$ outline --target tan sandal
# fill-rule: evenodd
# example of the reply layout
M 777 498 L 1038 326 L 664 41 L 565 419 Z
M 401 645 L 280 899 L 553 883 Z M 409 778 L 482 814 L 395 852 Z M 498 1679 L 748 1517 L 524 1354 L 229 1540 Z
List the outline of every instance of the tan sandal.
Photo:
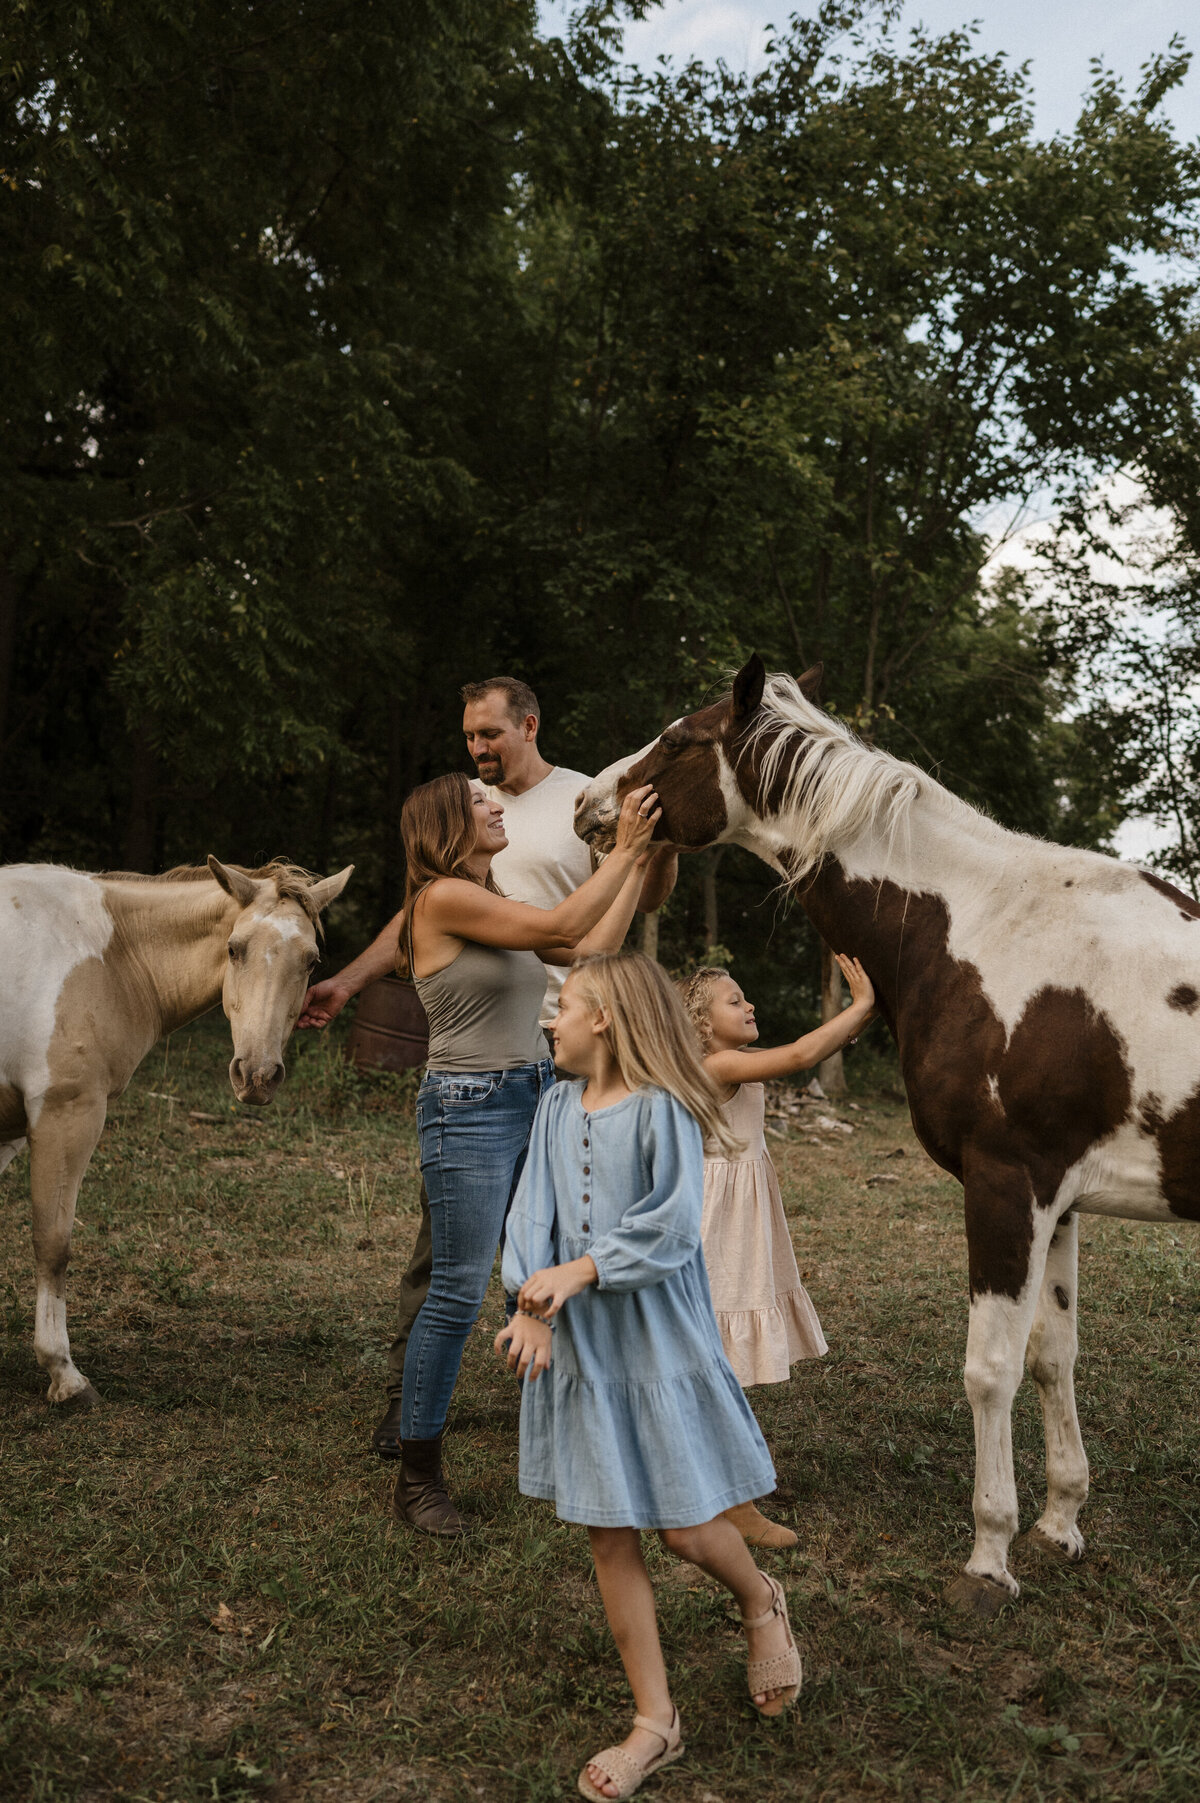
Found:
M 774 1593 L 771 1608 L 754 1618 L 741 1617 L 743 1626 L 748 1629 L 763 1628 L 775 1619 L 781 1619 L 787 1632 L 788 1647 L 785 1652 L 765 1659 L 748 1661 L 748 1686 L 752 1701 L 757 1694 L 774 1689 L 783 1692 L 763 1705 L 754 1704 L 762 1716 L 775 1716 L 798 1696 L 802 1681 L 802 1664 L 792 1636 L 785 1595 L 781 1584 L 767 1573 L 761 1573 Z
M 798 1544 L 798 1537 L 794 1531 L 762 1514 L 752 1500 L 726 1509 L 722 1514 L 735 1525 L 745 1541 L 751 1547 L 778 1550 L 794 1547 Z
M 605 1749 L 591 1758 L 579 1774 L 578 1788 L 582 1795 L 596 1803 L 611 1803 L 631 1797 L 649 1775 L 680 1757 L 684 1751 L 678 1710 L 674 1709 L 671 1721 L 665 1730 L 662 1725 L 640 1715 L 635 1716 L 634 1725 L 659 1737 L 664 1743 L 663 1753 L 643 1763 L 622 1747 L 616 1746 Z M 616 1799 L 611 1799 L 593 1785 L 587 1775 L 588 1764 L 598 1766 L 617 1787 Z

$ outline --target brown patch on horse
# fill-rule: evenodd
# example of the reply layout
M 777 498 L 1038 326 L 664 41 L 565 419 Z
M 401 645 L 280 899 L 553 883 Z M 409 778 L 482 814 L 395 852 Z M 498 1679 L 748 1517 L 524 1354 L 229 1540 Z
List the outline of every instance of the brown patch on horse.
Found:
M 1170 1118 L 1159 1123 L 1156 1134 L 1160 1156 L 1160 1181 L 1163 1194 L 1172 1213 L 1181 1219 L 1200 1222 L 1200 1089 L 1197 1089 Z
M 971 1291 L 1018 1296 L 1027 1278 L 1035 1206 L 1050 1207 L 1070 1166 L 1129 1116 L 1132 1094 L 1125 1042 L 1083 992 L 1046 986 L 1031 997 L 1008 1040 L 974 966 L 949 954 L 949 913 L 941 896 L 907 891 L 888 881 L 849 880 L 835 860 L 826 859 L 804 894 L 806 908 L 827 943 L 852 946 L 873 979 L 881 1009 L 897 1040 L 916 1133 L 931 1156 L 965 1184 Z
M 654 837 L 687 847 L 711 845 L 726 828 L 728 816 L 720 784 L 719 746 L 728 713 L 728 703 L 720 702 L 671 727 L 618 780 L 615 797 L 618 806 L 630 790 L 648 783 L 656 788 L 663 813 Z
M 1151 872 L 1139 869 L 1138 874 L 1142 880 L 1173 902 L 1183 917 L 1187 919 L 1200 919 L 1200 903 L 1175 886 Z
M 1168 1006 L 1191 1015 L 1200 1003 L 1200 994 L 1195 987 L 1189 984 L 1178 984 L 1167 997 Z

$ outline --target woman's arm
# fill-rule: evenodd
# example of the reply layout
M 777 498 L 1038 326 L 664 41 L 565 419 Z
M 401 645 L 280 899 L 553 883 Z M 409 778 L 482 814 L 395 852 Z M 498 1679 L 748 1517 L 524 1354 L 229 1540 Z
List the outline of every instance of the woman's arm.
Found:
M 573 949 L 548 951 L 540 954 L 544 963 L 559 966 L 569 966 L 592 953 L 618 951 L 623 944 L 642 892 L 647 854 L 643 853 L 612 904 L 600 920 Z
M 439 878 L 429 886 L 414 917 L 414 933 L 429 945 L 430 937 L 458 938 L 514 950 L 572 950 L 613 904 L 650 839 L 661 813 L 653 790 L 647 786 L 629 792 L 622 806 L 614 849 L 591 877 L 555 908 L 547 910 L 505 899 L 464 878 Z
M 869 978 L 858 959 L 834 954 L 850 987 L 852 1002 L 838 1017 L 788 1045 L 760 1050 L 721 1049 L 711 1053 L 703 1059 L 706 1071 L 719 1085 L 733 1085 L 785 1076 L 817 1065 L 855 1036 L 874 1015 L 874 991 Z

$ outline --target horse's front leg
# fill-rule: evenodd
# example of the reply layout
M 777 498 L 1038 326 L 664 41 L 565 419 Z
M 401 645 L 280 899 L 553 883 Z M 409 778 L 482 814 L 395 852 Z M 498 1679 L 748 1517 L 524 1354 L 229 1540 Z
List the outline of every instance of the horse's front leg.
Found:
M 66 1323 L 66 1277 L 79 1186 L 104 1124 L 107 1098 L 75 1095 L 60 1098 L 50 1094 L 29 1131 L 33 1235 L 37 1282 L 34 1346 L 37 1361 L 49 1374 L 48 1400 L 53 1403 L 75 1402 L 83 1407 L 99 1403 L 99 1395 L 72 1361 Z
M 1048 1250 L 1044 1275 L 1028 1347 L 1027 1363 L 1041 1396 L 1045 1434 L 1047 1493 L 1046 1509 L 1033 1530 L 1071 1560 L 1080 1559 L 1085 1547 L 1076 1519 L 1088 1495 L 1088 1464 L 1079 1426 L 1073 1384 L 1073 1373 L 1077 1353 L 1078 1221 L 1072 1213 L 1057 1222 Z
M 974 1419 L 976 1465 L 974 1495 L 975 1545 L 964 1572 L 949 1589 L 949 1601 L 983 1616 L 994 1614 L 1004 1601 L 1019 1595 L 1019 1585 L 1008 1569 L 1008 1551 L 1018 1527 L 1018 1509 L 1012 1450 L 1011 1410 L 1023 1373 L 1025 1352 L 1038 1300 L 1052 1224 L 1036 1206 L 1027 1173 L 1019 1168 L 990 1166 L 964 1173 L 971 1298 L 964 1380 Z

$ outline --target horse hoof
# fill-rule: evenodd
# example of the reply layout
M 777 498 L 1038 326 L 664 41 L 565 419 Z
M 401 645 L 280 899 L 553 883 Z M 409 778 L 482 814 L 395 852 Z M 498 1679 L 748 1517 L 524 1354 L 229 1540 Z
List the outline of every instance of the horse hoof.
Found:
M 102 1399 L 98 1391 L 88 1382 L 83 1389 L 73 1393 L 61 1401 L 54 1404 L 57 1411 L 64 1414 L 73 1414 L 85 1412 L 101 1406 Z
M 1015 1593 L 991 1578 L 963 1572 L 946 1587 L 945 1598 L 948 1604 L 958 1612 L 972 1615 L 981 1620 L 993 1620 L 1005 1605 L 1015 1600 Z
M 1051 1559 L 1062 1564 L 1077 1564 L 1083 1559 L 1084 1543 L 1081 1535 L 1076 1532 L 1070 1541 L 1052 1537 L 1036 1525 L 1016 1541 L 1016 1548 Z

